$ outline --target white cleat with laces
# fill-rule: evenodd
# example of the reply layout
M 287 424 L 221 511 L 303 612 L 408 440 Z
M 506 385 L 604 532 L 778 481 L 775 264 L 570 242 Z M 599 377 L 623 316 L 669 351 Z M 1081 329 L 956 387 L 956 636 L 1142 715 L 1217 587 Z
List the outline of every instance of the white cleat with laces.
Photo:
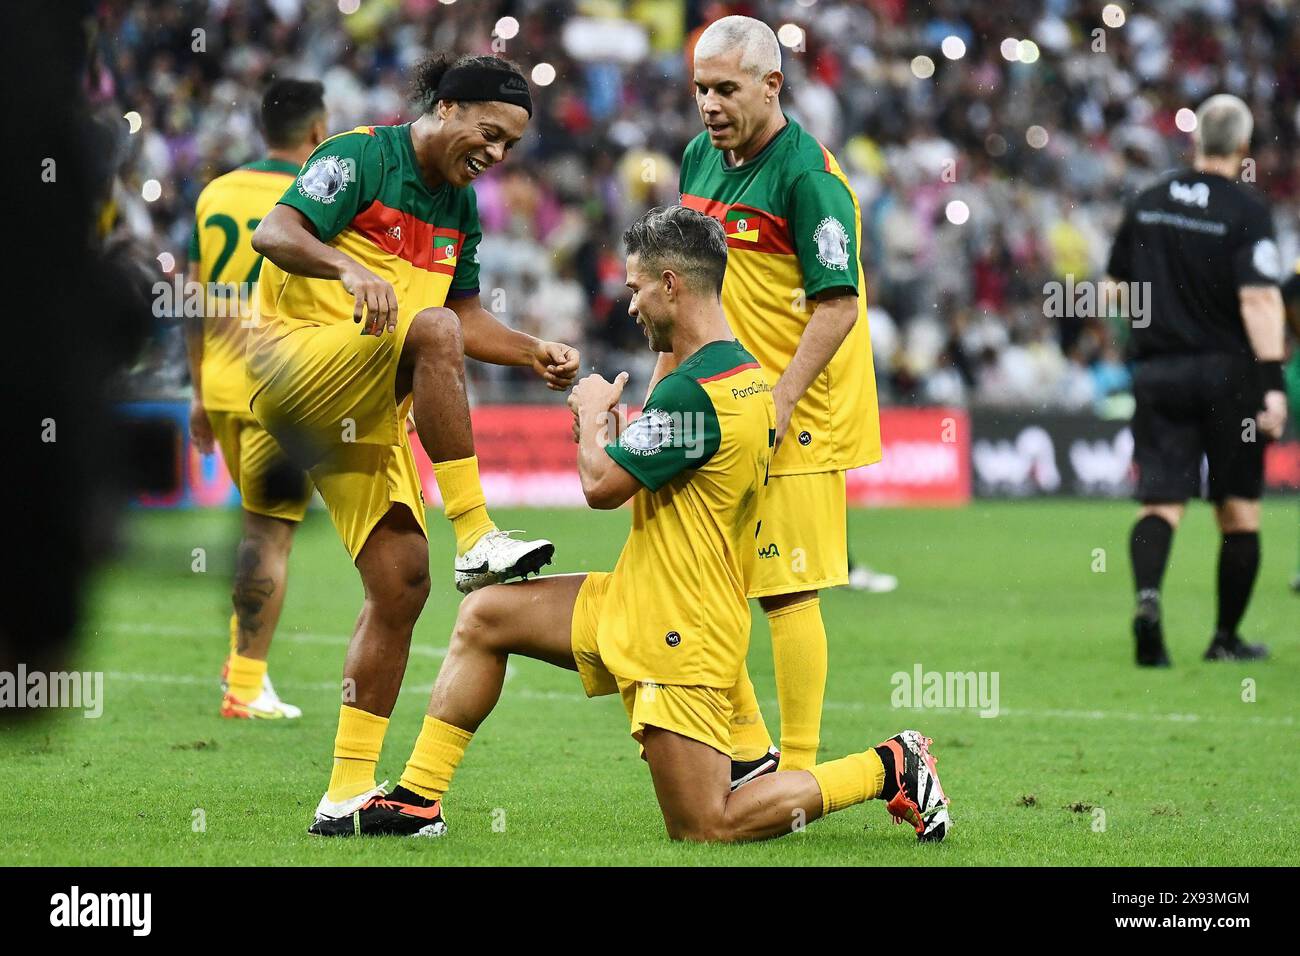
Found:
M 469 593 L 491 584 L 500 583 L 539 572 L 542 567 L 550 563 L 554 553 L 554 545 L 546 539 L 520 540 L 509 537 L 519 531 L 493 530 L 483 535 L 468 552 L 455 559 L 455 585 L 460 592 Z
M 383 797 L 387 794 L 388 779 L 376 787 L 349 799 L 336 802 L 329 799 L 328 794 L 323 795 L 316 809 L 314 818 L 317 822 L 325 820 L 338 819 L 349 817 L 363 806 L 373 797 Z

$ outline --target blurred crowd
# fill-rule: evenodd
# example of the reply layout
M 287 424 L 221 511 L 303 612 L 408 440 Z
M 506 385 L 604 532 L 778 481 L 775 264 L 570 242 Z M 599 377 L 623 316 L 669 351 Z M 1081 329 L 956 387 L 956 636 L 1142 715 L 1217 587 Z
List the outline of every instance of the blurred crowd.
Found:
M 409 121 L 405 71 L 429 49 L 506 55 L 533 76 L 536 109 L 528 134 L 507 163 L 476 185 L 486 235 L 480 254 L 484 303 L 509 324 L 582 347 L 588 367 L 633 371 L 635 395 L 651 364 L 640 332 L 627 320 L 620 238 L 623 227 L 646 207 L 677 200 L 677 158 L 698 130 L 687 57 L 701 26 L 726 13 L 746 13 L 783 26 L 784 107 L 838 156 L 860 199 L 871 330 L 882 402 L 1009 405 L 1123 414 L 1128 386 L 1123 317 L 1049 315 L 1045 283 L 1100 279 L 1124 198 L 1165 170 L 1189 162 L 1191 139 L 1177 117 L 1214 92 L 1231 91 L 1250 103 L 1256 119 L 1251 175 L 1272 200 L 1285 262 L 1294 260 L 1300 183 L 1300 23 L 1285 0 L 1167 0 L 1113 4 L 1078 0 L 761 0 L 728 3 L 680 0 L 101 0 L 88 87 L 93 101 L 122 134 L 113 226 L 158 258 L 160 278 L 182 269 L 197 193 L 210 178 L 260 155 L 255 117 L 262 87 L 270 74 L 322 79 L 334 129 Z M 137 391 L 178 391 L 186 386 L 180 337 L 165 323 L 132 380 Z M 471 369 L 478 401 L 541 400 L 546 392 L 521 370 Z M 140 114 L 137 133 L 120 118 L 129 110 Z

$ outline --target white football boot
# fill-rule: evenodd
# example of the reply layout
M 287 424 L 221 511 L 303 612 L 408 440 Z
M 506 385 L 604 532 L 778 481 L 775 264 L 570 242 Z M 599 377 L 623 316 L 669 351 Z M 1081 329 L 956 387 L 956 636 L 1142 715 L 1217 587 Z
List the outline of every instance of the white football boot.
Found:
M 262 698 L 266 698 L 270 702 L 280 711 L 283 717 L 290 719 L 296 719 L 302 716 L 301 708 L 281 700 L 275 690 L 268 674 L 264 674 Z
M 228 661 L 222 671 L 221 687 L 223 694 L 221 716 L 236 718 L 242 717 L 268 719 L 298 719 L 303 714 L 300 708 L 282 701 L 274 689 L 268 674 L 264 674 L 261 694 L 252 702 L 247 704 L 238 700 L 229 694 L 228 681 Z
M 862 565 L 857 565 L 850 569 L 848 587 L 852 590 L 874 593 L 888 593 L 898 589 L 898 578 L 893 575 L 876 571 L 869 567 Z
M 342 819 L 350 817 L 363 806 L 373 797 L 384 797 L 387 793 L 388 779 L 374 788 L 349 799 L 337 802 L 329 800 L 328 793 L 323 795 L 315 811 L 314 822 Z
M 469 593 L 483 587 L 536 573 L 544 566 L 550 563 L 554 553 L 554 545 L 546 539 L 526 540 L 512 539 L 510 535 L 522 532 L 494 530 L 483 535 L 468 552 L 455 559 L 455 585 L 460 592 Z

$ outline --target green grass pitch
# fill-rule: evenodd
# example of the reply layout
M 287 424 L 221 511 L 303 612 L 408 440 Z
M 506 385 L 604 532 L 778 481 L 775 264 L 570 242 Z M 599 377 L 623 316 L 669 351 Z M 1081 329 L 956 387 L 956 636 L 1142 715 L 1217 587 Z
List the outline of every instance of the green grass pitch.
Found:
M 1263 567 L 1243 632 L 1273 644 L 1274 660 L 1248 666 L 1200 662 L 1213 618 L 1216 539 L 1207 507 L 1193 507 L 1177 539 L 1166 587 L 1166 628 L 1176 667 L 1167 672 L 1138 671 L 1131 662 L 1127 502 L 978 503 L 966 509 L 855 511 L 849 529 L 856 553 L 901 577 L 901 589 L 884 597 L 838 591 L 822 596 L 830 643 L 830 673 L 822 736 L 824 759 L 859 750 L 913 726 L 933 737 L 956 825 L 946 844 L 922 847 L 875 802 L 844 812 L 779 841 L 736 847 L 675 845 L 666 840 L 650 783 L 616 697 L 586 701 L 574 674 L 516 659 L 500 705 L 474 740 L 445 805 L 451 832 L 444 840 L 315 840 L 304 832 L 328 775 L 344 646 L 360 604 L 360 585 L 323 512 L 313 512 L 299 536 L 271 671 L 281 695 L 305 709 L 301 721 L 270 724 L 220 720 L 217 675 L 225 650 L 230 565 L 237 527 L 234 513 L 133 513 L 125 520 L 125 552 L 102 572 L 90 600 L 78 668 L 106 672 L 104 715 L 95 720 L 68 713 L 0 725 L 0 864 L 129 864 L 694 865 L 1297 864 L 1300 836 L 1293 824 L 1300 676 L 1300 599 L 1285 588 L 1296 559 L 1296 501 L 1266 502 Z M 434 591 L 417 630 L 404 690 L 392 720 L 379 772 L 395 783 L 413 742 L 455 613 L 448 525 L 431 514 Z M 629 524 L 628 512 L 498 511 L 497 520 L 556 540 L 558 572 L 611 568 Z M 891 707 L 891 674 L 924 670 L 998 672 L 1001 716 L 983 719 L 973 710 L 902 710 Z M 749 662 L 771 729 L 779 727 L 767 626 L 757 614 Z M 207 572 L 191 571 L 193 548 L 206 548 Z M 1246 680 L 1254 681 L 1254 702 L 1242 700 Z

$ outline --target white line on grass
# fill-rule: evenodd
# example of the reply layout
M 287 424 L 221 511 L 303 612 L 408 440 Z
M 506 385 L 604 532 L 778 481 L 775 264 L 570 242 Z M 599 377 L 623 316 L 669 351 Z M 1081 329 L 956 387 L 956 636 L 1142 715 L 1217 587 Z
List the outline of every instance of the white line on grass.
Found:
M 998 715 L 1032 719 L 1148 721 L 1175 723 L 1247 724 L 1261 726 L 1295 726 L 1296 720 L 1290 716 L 1279 717 L 1249 716 L 1237 718 L 1187 713 L 1149 713 L 1117 711 L 1052 709 L 1015 709 L 1001 708 Z M 143 683 L 217 686 L 213 676 L 108 671 L 105 676 L 109 679 Z M 532 700 L 574 702 L 586 700 L 583 694 L 558 691 L 539 691 L 526 688 L 513 688 L 509 696 Z M 917 711 L 913 708 L 896 708 L 886 704 L 873 705 L 860 702 L 825 701 L 824 708 L 860 712 L 884 712 Z M 276 680 L 277 687 L 289 690 L 317 692 L 338 692 L 338 682 L 305 682 Z M 957 715 L 978 717 L 978 709 L 938 708 L 923 708 L 924 713 L 948 716 Z M 432 690 L 432 684 L 415 686 L 402 686 L 400 693 L 427 696 Z M 761 704 L 771 713 L 777 708 L 777 701 L 768 698 Z
M 1298 723 L 1293 716 L 1272 717 L 1260 716 L 1227 717 L 1192 713 L 1151 713 L 1086 709 L 1023 709 L 1002 707 L 997 715 L 1031 719 L 1051 719 L 1098 721 L 1108 720 L 1140 722 L 1240 724 L 1291 727 Z M 134 624 L 127 622 L 109 622 L 96 629 L 113 632 L 144 633 L 169 636 L 213 638 L 213 630 L 182 625 L 151 624 Z M 186 675 L 157 675 L 110 672 L 107 676 L 133 681 L 181 684 L 199 684 L 214 683 L 213 679 Z M 351 636 L 286 631 L 276 635 L 276 640 L 290 640 L 298 643 L 337 646 L 347 646 Z M 823 703 L 825 709 L 861 712 L 916 711 L 912 708 L 898 708 L 885 704 L 828 700 Z M 533 691 L 523 687 L 511 691 L 512 695 L 534 700 L 583 700 L 585 696 L 577 693 Z M 338 690 L 338 683 L 279 682 L 276 686 L 303 691 Z M 447 648 L 412 644 L 410 652 L 434 658 L 445 658 Z M 978 709 L 942 708 L 922 708 L 924 712 L 932 714 L 978 716 Z M 421 687 L 402 687 L 402 693 L 430 693 L 432 685 Z M 765 700 L 761 704 L 771 712 L 778 706 L 776 700 Z M 514 675 L 514 669 L 507 666 L 506 681 Z

